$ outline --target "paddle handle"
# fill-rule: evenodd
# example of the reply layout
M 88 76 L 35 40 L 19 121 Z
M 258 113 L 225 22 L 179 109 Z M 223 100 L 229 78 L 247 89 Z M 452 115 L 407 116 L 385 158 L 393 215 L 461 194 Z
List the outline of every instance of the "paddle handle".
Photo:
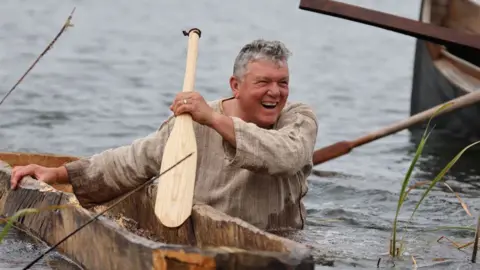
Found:
M 472 92 L 438 105 L 422 112 L 416 114 L 404 120 L 395 123 L 391 125 L 368 134 L 353 141 L 342 141 L 326 147 L 316 150 L 313 155 L 313 164 L 317 165 L 324 162 L 338 157 L 348 153 L 354 148 L 386 136 L 415 125 L 424 121 L 432 117 L 437 111 L 441 107 L 450 103 L 453 104 L 445 108 L 436 115 L 441 115 L 480 102 L 480 88 L 479 90 Z
M 313 155 L 313 164 L 316 165 L 324 162 L 338 157 L 346 154 L 350 152 L 353 147 L 352 147 L 350 142 L 346 141 L 341 141 L 329 146 L 316 150 Z
M 188 41 L 188 45 L 186 63 L 186 67 L 183 86 L 183 92 L 189 92 L 194 91 L 194 86 L 196 71 L 196 65 L 198 53 L 198 41 L 201 35 L 201 31 L 197 28 L 193 28 L 188 31 L 183 31 L 184 35 L 189 37 Z

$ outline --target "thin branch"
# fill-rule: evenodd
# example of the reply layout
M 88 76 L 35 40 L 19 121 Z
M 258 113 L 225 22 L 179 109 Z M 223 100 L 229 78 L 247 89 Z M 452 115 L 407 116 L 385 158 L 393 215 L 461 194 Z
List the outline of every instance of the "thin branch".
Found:
M 3 98 L 0 102 L 0 106 L 6 99 L 14 90 L 23 80 L 26 76 L 33 68 L 39 61 L 53 46 L 53 45 L 65 30 L 66 28 L 74 26 L 71 22 L 72 17 L 75 10 L 75 8 L 73 8 L 73 9 L 60 31 L 56 36 L 45 49 L 37 58 L 34 62 L 29 68 L 16 83 Z

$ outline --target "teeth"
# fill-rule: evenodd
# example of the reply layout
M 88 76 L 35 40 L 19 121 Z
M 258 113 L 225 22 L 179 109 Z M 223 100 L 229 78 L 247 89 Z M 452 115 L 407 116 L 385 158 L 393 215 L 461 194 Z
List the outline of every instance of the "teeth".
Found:
M 273 102 L 262 102 L 263 105 L 270 106 L 276 106 L 277 103 Z

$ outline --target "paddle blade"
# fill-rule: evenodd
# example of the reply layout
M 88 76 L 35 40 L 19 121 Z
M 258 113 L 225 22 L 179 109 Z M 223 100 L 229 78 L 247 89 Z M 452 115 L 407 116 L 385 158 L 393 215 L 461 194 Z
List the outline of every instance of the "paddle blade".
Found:
M 155 214 L 163 225 L 167 227 L 178 227 L 190 216 L 192 208 L 197 166 L 197 147 L 192 118 L 189 114 L 183 114 L 176 117 L 174 126 L 165 147 L 161 165 L 161 174 L 165 169 L 169 168 L 187 155 L 193 152 L 192 156 L 161 176 L 159 180 L 155 205 Z

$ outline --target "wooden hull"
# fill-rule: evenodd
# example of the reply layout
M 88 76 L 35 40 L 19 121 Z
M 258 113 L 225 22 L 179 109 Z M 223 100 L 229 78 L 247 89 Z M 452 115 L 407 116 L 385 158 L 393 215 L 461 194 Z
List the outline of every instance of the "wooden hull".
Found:
M 154 194 L 151 186 L 132 195 L 125 201 L 116 206 L 95 221 L 85 227 L 58 247 L 59 251 L 86 269 L 125 269 L 314 269 L 314 263 L 310 249 L 299 243 L 261 230 L 239 219 L 228 216 L 206 205 L 195 205 L 191 216 L 181 227 L 173 229 L 162 226 L 154 214 Z M 69 186 L 51 186 L 27 177 L 23 179 L 21 187 L 14 191 L 9 189 L 11 166 L 34 163 L 46 166 L 55 167 L 77 158 L 73 157 L 20 153 L 0 153 L 0 215 L 10 217 L 18 210 L 26 208 L 40 208 L 53 205 L 76 205 L 74 207 L 28 215 L 19 219 L 15 225 L 51 245 L 55 244 L 68 234 L 89 220 L 97 211 L 101 210 L 103 206 L 88 210 L 80 207 Z
M 454 47 L 446 47 L 417 39 L 415 54 L 411 101 L 411 115 L 415 114 L 473 91 L 480 91 L 480 69 L 478 65 L 480 61 L 480 52 L 463 50 L 459 53 Z M 423 22 L 437 24 L 474 34 L 480 34 L 480 6 L 469 0 L 456 0 L 452 1 L 438 0 L 423 0 L 419 18 Z M 445 133 L 451 136 L 470 141 L 480 140 L 480 105 L 475 105 L 438 117 L 435 122 L 437 132 Z M 414 131 L 425 126 L 421 125 L 410 129 Z

